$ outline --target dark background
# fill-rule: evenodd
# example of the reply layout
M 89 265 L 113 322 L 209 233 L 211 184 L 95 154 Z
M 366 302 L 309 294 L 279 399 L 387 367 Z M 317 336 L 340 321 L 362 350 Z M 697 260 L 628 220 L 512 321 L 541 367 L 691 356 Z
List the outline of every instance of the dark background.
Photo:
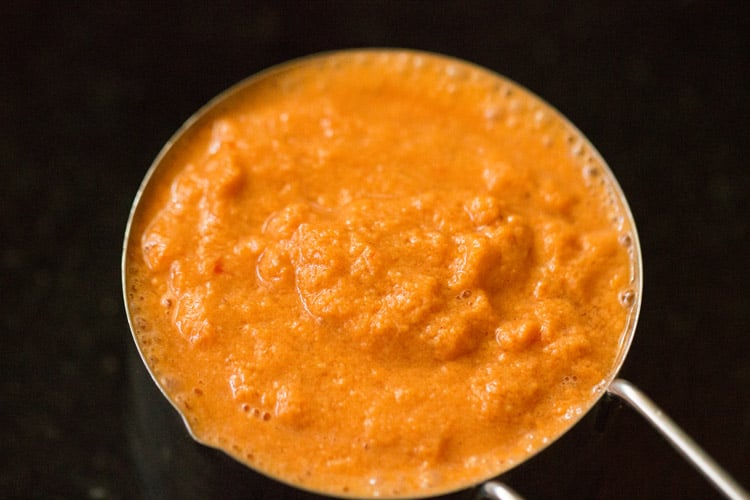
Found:
M 159 444 L 156 451 L 148 449 L 165 431 L 142 413 L 152 407 L 174 417 L 159 398 L 145 405 L 140 365 L 131 362 L 133 347 L 121 300 L 119 263 L 123 233 L 131 201 L 148 166 L 166 140 L 192 112 L 226 87 L 268 66 L 317 51 L 360 46 L 398 46 L 442 52 L 482 64 L 521 83 L 557 107 L 581 129 L 606 158 L 629 199 L 639 229 L 645 265 L 645 291 L 639 330 L 621 375 L 638 384 L 740 481 L 750 486 L 750 205 L 749 60 L 750 24 L 740 4 L 707 1 L 635 2 L 569 2 L 531 1 L 516 5 L 497 2 L 269 2 L 151 5 L 123 2 L 3 2 L 0 8 L 0 414 L 0 498 L 117 498 L 213 496 L 212 485 L 234 481 L 248 472 L 205 451 L 197 451 L 202 460 L 219 463 L 233 475 L 218 481 L 204 478 L 204 466 L 179 461 L 194 446 L 181 433 L 178 445 Z M 623 407 L 612 413 L 593 459 L 597 470 L 582 496 L 597 498 L 710 498 L 717 493 L 631 410 Z M 143 471 L 154 459 L 170 463 L 172 477 L 191 478 L 205 487 L 174 493 L 157 485 L 165 479 Z M 578 480 L 564 458 L 540 481 Z M 237 497 L 260 498 L 262 490 L 237 489 Z M 512 476 L 507 479 L 524 493 L 535 490 Z M 139 425 L 156 433 L 138 438 Z M 555 488 L 543 496 L 567 496 Z

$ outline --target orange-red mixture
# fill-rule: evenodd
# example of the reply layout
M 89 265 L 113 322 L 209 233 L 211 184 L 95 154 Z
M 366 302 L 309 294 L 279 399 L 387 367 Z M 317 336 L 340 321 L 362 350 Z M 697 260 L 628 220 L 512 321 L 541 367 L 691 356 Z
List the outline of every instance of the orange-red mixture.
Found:
M 161 387 L 183 414 L 197 438 L 270 475 L 298 486 L 337 495 L 423 496 L 467 486 L 514 466 L 555 438 L 592 405 L 612 371 L 629 312 L 627 296 L 632 278 L 628 220 L 607 172 L 586 141 L 552 109 L 516 85 L 480 68 L 445 57 L 402 51 L 352 51 L 326 55 L 285 66 L 247 83 L 198 119 L 169 152 L 144 193 L 133 219 L 126 257 L 126 285 L 130 314 L 138 346 Z

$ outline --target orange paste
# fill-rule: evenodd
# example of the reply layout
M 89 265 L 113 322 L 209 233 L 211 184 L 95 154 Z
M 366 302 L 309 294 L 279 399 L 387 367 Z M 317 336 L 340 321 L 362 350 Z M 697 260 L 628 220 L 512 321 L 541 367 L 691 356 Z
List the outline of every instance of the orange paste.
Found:
M 450 58 L 407 51 L 350 51 L 318 56 L 277 68 L 239 86 L 197 118 L 169 150 L 146 188 L 134 216 L 126 256 L 126 291 L 137 344 L 161 388 L 183 415 L 196 438 L 273 477 L 306 489 L 342 496 L 424 496 L 466 487 L 506 470 L 542 448 L 575 422 L 597 399 L 612 372 L 630 312 L 627 298 L 633 280 L 629 221 L 604 164 L 583 137 L 550 107 L 514 84 L 483 69 Z

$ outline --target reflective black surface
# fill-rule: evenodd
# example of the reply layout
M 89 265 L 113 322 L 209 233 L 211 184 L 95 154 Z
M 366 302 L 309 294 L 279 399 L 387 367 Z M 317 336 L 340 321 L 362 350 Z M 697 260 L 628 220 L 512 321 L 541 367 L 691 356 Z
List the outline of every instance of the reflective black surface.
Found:
M 645 265 L 645 293 L 639 329 L 622 374 L 641 387 L 740 481 L 750 486 L 750 242 L 749 103 L 750 23 L 740 6 L 697 1 L 623 3 L 531 1 L 519 6 L 489 2 L 270 2 L 152 5 L 127 2 L 4 2 L 0 8 L 0 208 L 0 498 L 276 498 L 294 491 L 266 482 L 214 451 L 201 448 L 180 433 L 179 420 L 131 362 L 132 344 L 121 301 L 119 264 L 122 236 L 130 204 L 144 173 L 161 146 L 190 114 L 224 88 L 270 65 L 317 51 L 358 46 L 400 46 L 441 52 L 476 62 L 518 81 L 557 107 L 578 126 L 606 158 L 630 201 L 640 233 Z M 593 414 L 569 437 L 507 477 L 509 483 L 533 498 L 712 498 L 717 493 L 630 409 L 615 407 L 599 432 Z

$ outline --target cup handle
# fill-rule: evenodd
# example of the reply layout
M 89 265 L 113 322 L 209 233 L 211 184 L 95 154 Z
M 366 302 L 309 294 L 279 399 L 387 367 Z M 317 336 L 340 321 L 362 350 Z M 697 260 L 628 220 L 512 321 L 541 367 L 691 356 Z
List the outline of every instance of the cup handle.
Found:
M 626 402 L 638 412 L 665 437 L 668 442 L 681 454 L 705 477 L 720 491 L 728 498 L 735 500 L 745 500 L 750 499 L 750 494 L 738 483 L 644 393 L 627 380 L 621 379 L 614 379 L 607 390 L 609 394 L 616 396 Z M 521 496 L 505 484 L 497 481 L 488 481 L 481 486 L 476 497 L 480 499 L 509 500 L 523 500 Z
M 627 380 L 621 379 L 616 379 L 609 385 L 608 392 L 625 401 L 639 413 L 666 438 L 668 442 L 720 491 L 728 498 L 739 500 L 750 498 L 748 492 L 738 483 L 645 394 Z

